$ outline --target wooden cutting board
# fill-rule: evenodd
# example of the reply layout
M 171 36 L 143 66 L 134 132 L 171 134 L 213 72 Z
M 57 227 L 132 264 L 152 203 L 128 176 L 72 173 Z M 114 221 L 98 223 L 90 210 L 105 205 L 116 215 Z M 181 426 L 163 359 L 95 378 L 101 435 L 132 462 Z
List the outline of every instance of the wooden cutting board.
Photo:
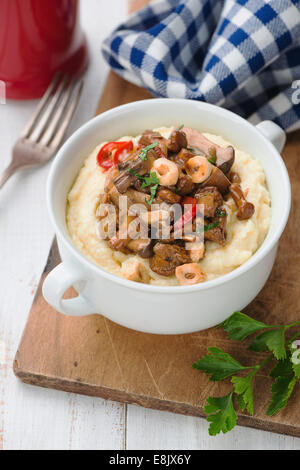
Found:
M 209 346 L 221 347 L 243 363 L 252 362 L 254 354 L 247 351 L 247 345 L 229 340 L 222 330 L 213 329 L 187 335 L 159 336 L 135 332 L 117 325 L 99 315 L 80 318 L 69 318 L 56 313 L 43 299 L 41 289 L 44 278 L 59 262 L 57 247 L 54 241 L 14 362 L 14 372 L 19 379 L 29 384 L 140 405 L 145 407 L 196 416 L 204 416 L 203 407 L 207 397 L 224 395 L 228 391 L 229 384 L 208 382 L 207 376 L 191 368 L 192 363 L 206 353 Z M 245 311 L 259 320 L 274 324 L 290 322 L 300 319 L 300 238 L 297 228 L 300 224 L 300 161 L 300 132 L 289 137 L 284 156 L 292 181 L 293 191 L 292 215 L 281 241 L 276 262 L 270 278 L 263 290 Z M 297 386 L 287 408 L 271 418 L 264 415 L 269 400 L 270 382 L 267 370 L 263 370 L 255 381 L 255 416 L 239 415 L 239 424 L 256 428 L 300 437 L 300 385 Z M 150 97 L 149 93 L 126 82 L 111 71 L 98 109 L 98 113 L 123 103 Z

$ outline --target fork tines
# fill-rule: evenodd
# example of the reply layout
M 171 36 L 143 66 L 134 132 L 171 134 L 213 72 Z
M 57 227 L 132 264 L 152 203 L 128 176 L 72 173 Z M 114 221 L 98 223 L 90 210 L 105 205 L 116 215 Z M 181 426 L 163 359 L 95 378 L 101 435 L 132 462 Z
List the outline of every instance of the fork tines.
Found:
M 69 80 L 68 76 L 57 73 L 48 89 L 40 102 L 36 111 L 33 117 L 22 133 L 21 138 L 55 151 L 61 143 L 75 111 L 83 88 L 83 81 L 79 81 L 73 78 Z

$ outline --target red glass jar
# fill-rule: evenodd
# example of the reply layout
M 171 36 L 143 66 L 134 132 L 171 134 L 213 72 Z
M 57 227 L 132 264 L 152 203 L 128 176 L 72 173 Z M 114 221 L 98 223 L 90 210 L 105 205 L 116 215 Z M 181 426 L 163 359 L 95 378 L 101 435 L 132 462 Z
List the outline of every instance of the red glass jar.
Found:
M 0 79 L 6 84 L 6 97 L 13 99 L 31 99 L 41 97 L 58 69 L 71 75 L 78 75 L 82 73 L 87 65 L 87 47 L 85 38 L 78 22 L 78 0 L 0 0 Z

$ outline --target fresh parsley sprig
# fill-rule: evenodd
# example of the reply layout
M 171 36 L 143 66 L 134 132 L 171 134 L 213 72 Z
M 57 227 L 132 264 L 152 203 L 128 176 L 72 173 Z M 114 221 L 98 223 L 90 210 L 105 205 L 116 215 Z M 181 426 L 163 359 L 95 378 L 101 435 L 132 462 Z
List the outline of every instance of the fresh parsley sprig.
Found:
M 208 354 L 193 364 L 193 368 L 200 370 L 209 375 L 211 381 L 220 381 L 231 377 L 232 389 L 228 395 L 221 397 L 209 397 L 203 411 L 208 415 L 206 420 L 210 423 L 209 434 L 213 436 L 221 432 L 226 433 L 235 427 L 237 420 L 236 406 L 243 411 L 247 410 L 250 414 L 254 414 L 254 402 L 253 398 L 254 376 L 270 361 L 276 362 L 269 375 L 273 380 L 271 391 L 271 399 L 266 414 L 270 417 L 286 406 L 297 382 L 300 378 L 300 361 L 294 361 L 293 356 L 296 350 L 293 341 L 300 336 L 300 330 L 290 340 L 286 342 L 285 334 L 288 329 L 300 325 L 300 321 L 286 325 L 268 325 L 258 321 L 240 312 L 236 312 L 221 325 L 232 340 L 242 341 L 256 333 L 260 332 L 249 346 L 249 350 L 257 352 L 270 351 L 269 355 L 256 365 L 250 366 L 243 365 L 227 353 L 216 347 L 211 347 Z M 242 372 L 242 376 L 236 375 Z
M 154 143 L 149 145 L 141 149 L 139 154 L 138 157 L 139 158 L 143 161 L 147 160 L 147 157 L 149 150 L 156 148 L 159 145 L 158 142 L 156 142 Z

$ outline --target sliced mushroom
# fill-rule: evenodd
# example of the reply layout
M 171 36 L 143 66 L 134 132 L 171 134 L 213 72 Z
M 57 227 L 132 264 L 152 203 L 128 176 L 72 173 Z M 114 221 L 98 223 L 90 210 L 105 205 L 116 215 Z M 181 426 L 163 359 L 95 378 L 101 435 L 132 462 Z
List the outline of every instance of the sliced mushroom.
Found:
M 227 173 L 231 168 L 234 162 L 235 158 L 235 154 L 234 147 L 230 146 L 226 148 L 221 147 L 208 139 L 202 134 L 200 132 L 193 129 L 184 127 L 183 130 L 186 135 L 188 142 L 189 147 L 195 147 L 203 151 L 207 155 L 212 156 L 216 155 L 216 165 L 223 173 Z
M 254 214 L 255 210 L 255 206 L 251 203 L 247 201 L 245 196 L 242 190 L 240 185 L 236 183 L 233 183 L 230 187 L 230 193 L 232 196 L 238 208 L 237 217 L 239 220 L 243 220 L 248 219 Z
M 151 258 L 153 255 L 153 241 L 150 239 L 135 239 L 137 240 L 133 240 L 128 244 L 128 248 L 132 251 L 139 255 L 140 257 L 145 258 Z
M 209 218 L 214 217 L 217 208 L 223 206 L 223 199 L 218 189 L 214 186 L 208 186 L 198 190 L 195 194 L 195 198 L 198 204 L 204 206 L 204 216 Z
M 120 173 L 119 174 L 113 181 L 119 193 L 124 194 L 127 190 L 134 182 L 136 180 L 136 176 L 133 175 L 128 172 L 129 171 L 125 171 Z
M 152 209 L 146 201 L 150 201 L 150 195 L 144 193 L 133 189 L 128 189 L 124 195 L 127 196 L 127 200 L 128 208 L 135 204 L 140 204 L 144 205 L 147 209 L 148 210 Z
M 116 167 L 112 167 L 107 171 L 105 179 L 104 191 L 107 192 L 111 191 L 110 190 L 114 185 L 113 180 L 118 176 L 119 172 L 118 168 Z
M 125 193 L 129 187 L 138 181 L 140 179 L 133 173 L 136 173 L 142 176 L 149 172 L 153 165 L 156 158 L 156 155 L 152 152 L 149 151 L 145 160 L 139 159 L 139 153 L 134 157 L 119 164 L 118 168 L 120 172 L 113 180 L 113 182 L 117 188 L 120 193 Z
M 121 195 L 118 191 L 115 185 L 113 185 L 110 189 L 108 194 L 110 199 L 113 203 L 115 206 L 119 208 L 119 199 Z
M 178 153 L 182 148 L 186 148 L 187 146 L 187 139 L 185 133 L 181 131 L 176 130 L 172 132 L 168 141 L 167 144 L 168 151 L 172 153 Z
M 225 194 L 228 193 L 231 183 L 224 173 L 218 168 L 214 166 L 212 166 L 212 170 L 211 174 L 207 180 L 202 184 L 202 187 L 209 186 L 213 186 L 217 187 L 221 194 Z
M 121 221 L 120 228 L 119 230 L 114 237 L 111 238 L 108 242 L 109 247 L 114 250 L 116 251 L 120 251 L 125 253 L 129 253 L 127 247 L 131 240 L 132 240 L 129 234 L 129 226 L 131 222 L 136 218 L 128 215 Z
M 150 258 L 150 266 L 153 271 L 160 275 L 165 276 L 170 276 L 175 274 L 176 267 L 189 262 L 190 260 L 188 255 L 185 249 L 177 245 L 165 244 L 159 242 L 155 245 L 154 250 L 155 254 L 153 258 Z

